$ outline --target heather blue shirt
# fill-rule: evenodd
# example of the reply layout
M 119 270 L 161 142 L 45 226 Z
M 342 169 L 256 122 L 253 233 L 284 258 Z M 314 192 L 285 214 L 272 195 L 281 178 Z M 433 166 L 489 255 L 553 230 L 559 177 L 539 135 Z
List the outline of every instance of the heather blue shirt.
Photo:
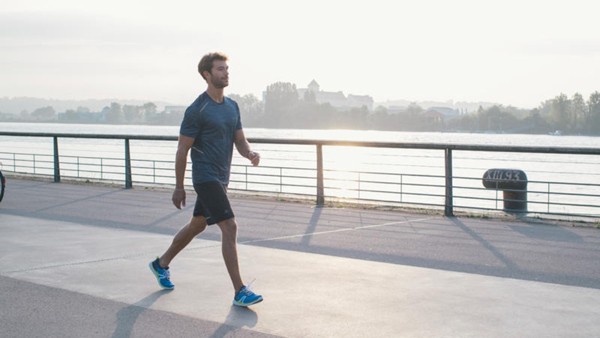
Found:
M 195 139 L 191 150 L 192 170 L 192 180 L 194 184 L 212 181 L 218 181 L 226 186 L 229 182 L 235 132 L 242 128 L 239 108 L 236 102 L 225 96 L 223 103 L 216 103 L 205 91 L 187 108 L 180 129 L 180 134 Z

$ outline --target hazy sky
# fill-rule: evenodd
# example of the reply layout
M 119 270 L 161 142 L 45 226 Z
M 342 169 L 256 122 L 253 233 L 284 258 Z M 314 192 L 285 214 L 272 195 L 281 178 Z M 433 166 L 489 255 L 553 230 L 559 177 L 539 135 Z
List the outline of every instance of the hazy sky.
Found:
M 475 0 L 399 0 L 339 1 L 317 0 L 288 1 L 282 0 L 187 1 L 73 0 L 2 0 L 0 16 L 0 96 L 27 96 L 62 99 L 114 98 L 163 101 L 188 105 L 206 86 L 196 70 L 198 59 L 208 51 L 221 51 L 230 56 L 230 93 L 260 95 L 268 85 L 278 81 L 291 82 L 302 88 L 315 78 L 322 90 L 371 95 L 377 102 L 396 99 L 421 100 L 489 101 L 526 108 L 536 107 L 542 101 L 563 93 L 571 96 L 578 91 L 587 99 L 590 93 L 600 89 L 600 30 L 598 22 L 600 3 L 596 0 L 509 0 L 497 1 Z

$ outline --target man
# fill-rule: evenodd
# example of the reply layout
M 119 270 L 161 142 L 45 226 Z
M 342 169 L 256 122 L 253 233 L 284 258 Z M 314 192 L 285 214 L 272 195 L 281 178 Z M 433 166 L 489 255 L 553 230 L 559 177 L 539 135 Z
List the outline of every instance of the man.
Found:
M 233 304 L 239 306 L 248 306 L 263 301 L 262 296 L 256 294 L 243 284 L 239 268 L 237 250 L 237 225 L 226 192 L 229 181 L 231 163 L 234 144 L 240 154 L 250 160 L 255 167 L 259 164 L 260 155 L 252 151 L 242 129 L 239 108 L 236 102 L 224 95 L 224 89 L 228 84 L 228 57 L 220 53 L 209 53 L 202 58 L 198 66 L 198 71 L 207 83 L 207 89 L 187 108 L 181 125 L 175 162 L 176 184 L 172 197 L 173 204 L 179 209 L 186 204 L 186 193 L 184 189 L 184 179 L 188 153 L 191 148 L 192 172 L 192 181 L 197 197 L 192 219 L 175 235 L 170 246 L 164 254 L 149 264 L 151 270 L 156 277 L 160 286 L 165 289 L 173 289 L 168 266 L 175 256 L 209 225 L 217 224 L 222 234 L 222 253 L 226 267 L 234 287 L 234 297 Z

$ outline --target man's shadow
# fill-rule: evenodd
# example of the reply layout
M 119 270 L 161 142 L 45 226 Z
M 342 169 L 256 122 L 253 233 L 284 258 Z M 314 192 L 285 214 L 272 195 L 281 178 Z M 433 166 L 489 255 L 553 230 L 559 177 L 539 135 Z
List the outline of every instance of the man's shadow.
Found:
M 117 325 L 112 336 L 114 338 L 130 337 L 134 326 L 139 316 L 145 311 L 162 296 L 168 294 L 172 290 L 158 290 L 145 297 L 137 302 L 119 310 L 116 316 Z
M 255 326 L 258 320 L 256 312 L 250 308 L 231 305 L 230 311 L 223 324 L 218 327 L 210 336 L 210 338 L 219 338 L 227 336 L 230 332 L 234 332 L 245 327 L 251 328 Z

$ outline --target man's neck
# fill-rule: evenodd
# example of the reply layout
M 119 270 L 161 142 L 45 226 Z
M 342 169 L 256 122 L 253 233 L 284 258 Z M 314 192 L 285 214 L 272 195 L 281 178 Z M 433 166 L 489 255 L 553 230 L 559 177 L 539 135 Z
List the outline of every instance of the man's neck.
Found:
M 222 103 L 224 99 L 224 90 L 222 89 L 212 87 L 208 87 L 206 91 L 209 96 L 210 96 L 212 100 L 218 103 Z

